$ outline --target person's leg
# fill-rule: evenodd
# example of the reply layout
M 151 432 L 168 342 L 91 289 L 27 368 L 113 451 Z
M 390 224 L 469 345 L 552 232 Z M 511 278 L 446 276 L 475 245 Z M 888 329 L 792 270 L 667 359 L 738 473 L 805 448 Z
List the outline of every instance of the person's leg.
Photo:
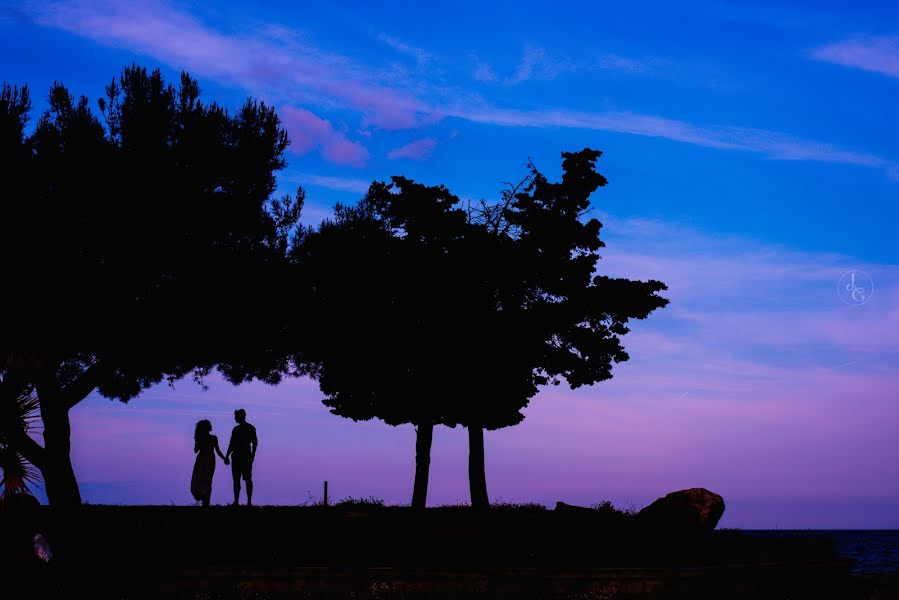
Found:
M 240 484 L 240 480 L 241 472 L 240 467 L 238 461 L 232 460 L 232 471 L 233 481 L 234 501 L 233 503 L 235 506 L 239 504 Z
M 243 473 L 243 478 L 245 482 L 246 486 L 247 493 L 248 505 L 252 505 L 252 493 L 253 489 L 252 474 L 252 461 L 248 460 L 244 466 Z

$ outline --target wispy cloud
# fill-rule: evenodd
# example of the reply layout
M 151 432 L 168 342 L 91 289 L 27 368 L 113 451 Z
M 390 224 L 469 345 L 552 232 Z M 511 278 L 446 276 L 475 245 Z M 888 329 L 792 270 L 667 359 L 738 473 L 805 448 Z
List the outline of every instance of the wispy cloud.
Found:
M 306 42 L 295 32 L 280 26 L 262 25 L 227 34 L 217 30 L 196 18 L 165 3 L 126 3 L 107 0 L 97 2 L 80 0 L 73 2 L 32 2 L 28 8 L 36 23 L 70 32 L 113 47 L 124 48 L 150 56 L 176 68 L 186 68 L 198 74 L 237 84 L 250 91 L 274 97 L 279 103 L 296 102 L 343 107 L 362 112 L 366 124 L 385 129 L 405 129 L 418 125 L 426 108 L 416 97 L 381 83 L 391 80 L 395 74 L 360 64 L 343 55 L 324 51 Z
M 812 50 L 812 57 L 818 60 L 878 73 L 899 79 L 899 34 L 890 36 L 874 36 L 858 37 L 837 42 Z
M 303 185 L 309 185 L 339 191 L 363 194 L 368 191 L 372 181 L 360 179 L 320 175 L 316 174 L 301 173 L 292 179 Z
M 421 128 L 449 116 L 504 127 L 559 127 L 609 131 L 659 138 L 724 150 L 744 150 L 777 160 L 804 160 L 863 166 L 884 170 L 892 179 L 899 179 L 897 160 L 760 128 L 704 125 L 652 115 L 622 111 L 598 113 L 561 108 L 519 109 L 503 108 L 465 90 L 423 79 L 410 81 L 406 72 L 364 64 L 347 56 L 315 47 L 296 31 L 278 25 L 256 24 L 236 31 L 222 32 L 193 16 L 164 3 L 132 3 L 77 0 L 73 2 L 30 2 L 25 9 L 37 24 L 66 31 L 109 46 L 123 48 L 155 58 L 171 66 L 234 85 L 295 110 L 295 129 L 300 135 L 293 150 L 318 145 L 324 158 L 340 164 L 363 165 L 368 151 L 345 134 L 335 131 L 327 120 L 298 105 L 349 111 L 360 117 L 362 127 L 393 130 Z M 513 75 L 502 80 L 487 63 L 479 63 L 475 74 L 481 81 L 523 81 L 555 78 L 565 69 L 600 68 L 635 70 L 642 62 L 610 54 L 600 57 L 591 65 L 575 63 L 532 45 L 525 48 Z M 817 57 L 890 74 L 899 73 L 895 36 L 845 42 L 817 50 Z M 399 52 L 430 61 L 426 52 L 386 35 L 381 40 Z M 421 157 L 429 147 L 424 143 L 416 149 Z
M 513 76 L 506 80 L 508 84 L 513 85 L 531 80 L 548 81 L 555 79 L 559 74 L 573 69 L 573 64 L 566 59 L 555 57 L 551 58 L 545 49 L 530 45 L 525 47 L 520 61 Z
M 419 66 L 423 66 L 435 58 L 432 54 L 420 48 L 408 44 L 397 38 L 383 33 L 377 34 L 377 39 L 399 53 L 413 58 Z
M 590 59 L 574 59 L 561 55 L 551 53 L 544 48 L 531 44 L 524 46 L 521 57 L 512 74 L 504 78 L 500 77 L 491 65 L 477 57 L 473 57 L 475 64 L 474 79 L 486 83 L 499 83 L 510 86 L 535 81 L 552 81 L 563 75 L 573 73 L 591 73 L 599 71 L 613 71 L 632 74 L 645 73 L 666 62 L 656 58 L 647 58 L 639 59 L 626 57 L 613 53 L 601 53 Z
M 406 158 L 414 160 L 425 160 L 431 157 L 438 142 L 434 138 L 426 137 L 400 147 L 391 150 L 387 155 L 389 159 L 393 159 Z
M 666 296 L 672 300 L 665 315 L 679 322 L 674 340 L 681 344 L 709 347 L 711 364 L 725 350 L 764 346 L 775 352 L 805 350 L 788 358 L 784 368 L 790 369 L 817 354 L 819 359 L 832 353 L 864 356 L 865 363 L 880 360 L 883 367 L 889 364 L 883 357 L 899 354 L 899 340 L 893 334 L 899 327 L 899 264 L 876 264 L 861 262 L 839 253 L 803 252 L 746 238 L 713 236 L 681 224 L 635 219 L 616 219 L 601 213 L 608 249 L 599 267 L 610 275 L 660 279 L 670 285 Z M 840 298 L 838 284 L 844 273 L 859 268 L 873 278 L 877 292 L 866 305 L 849 306 Z M 658 345 L 682 353 L 685 347 L 668 345 Z M 771 365 L 770 355 L 753 362 Z
M 607 131 L 659 138 L 718 149 L 751 151 L 775 160 L 805 160 L 856 165 L 884 169 L 890 177 L 895 177 L 897 163 L 876 155 L 846 150 L 830 144 L 796 138 L 775 131 L 751 128 L 723 126 L 703 126 L 683 121 L 648 115 L 627 112 L 595 113 L 553 109 L 527 110 L 506 109 L 491 107 L 460 106 L 447 111 L 448 115 L 479 123 L 513 127 L 557 127 Z
M 598 56 L 592 67 L 599 70 L 610 70 L 631 73 L 644 73 L 668 62 L 657 58 L 649 59 L 636 59 L 622 56 L 612 53 L 604 53 Z
M 475 69 L 473 73 L 474 80 L 484 83 L 494 83 L 500 80 L 489 63 L 486 62 L 475 56 L 472 57 L 475 64 Z

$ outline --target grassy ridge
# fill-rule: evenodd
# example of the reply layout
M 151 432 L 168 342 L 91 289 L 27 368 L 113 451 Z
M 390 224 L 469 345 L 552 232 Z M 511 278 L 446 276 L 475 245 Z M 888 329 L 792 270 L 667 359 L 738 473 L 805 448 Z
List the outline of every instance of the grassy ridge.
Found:
M 68 513 L 41 508 L 37 523 L 55 551 L 50 565 L 32 564 L 21 571 L 29 593 L 9 596 L 51 599 L 82 597 L 140 600 L 153 598 L 202 600 L 293 599 L 415 600 L 422 598 L 617 600 L 644 598 L 720 598 L 899 599 L 899 581 L 894 577 L 854 578 L 826 540 L 819 538 L 765 538 L 730 529 L 688 534 L 647 529 L 633 514 L 603 503 L 590 510 L 555 511 L 539 505 L 498 505 L 479 513 L 466 506 L 445 506 L 415 512 L 407 507 L 386 507 L 375 499 L 348 499 L 333 506 L 267 507 L 86 506 Z
M 388 507 L 369 501 L 352 500 L 332 506 L 268 507 L 86 506 L 72 514 L 55 514 L 46 510 L 45 532 L 59 560 L 72 564 L 87 564 L 100 560 L 107 564 L 129 563 L 204 566 L 250 565 L 319 566 L 359 565 L 374 566 L 511 567 L 541 566 L 604 567 L 674 567 L 833 559 L 837 557 L 829 543 L 820 539 L 764 539 L 729 530 L 689 534 L 646 529 L 634 516 L 604 504 L 599 510 L 571 513 L 547 510 L 539 505 L 498 505 L 481 514 L 463 506 L 430 508 L 417 513 L 406 507 Z

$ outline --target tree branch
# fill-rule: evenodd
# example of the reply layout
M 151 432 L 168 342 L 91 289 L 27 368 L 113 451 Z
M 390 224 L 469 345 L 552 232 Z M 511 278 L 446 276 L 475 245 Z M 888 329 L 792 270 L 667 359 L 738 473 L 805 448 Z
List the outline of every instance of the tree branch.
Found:
M 12 447 L 20 453 L 26 460 L 39 469 L 44 469 L 46 450 L 40 445 L 24 431 L 13 426 L 10 431 L 5 432 L 11 442 Z
M 107 362 L 100 360 L 91 365 L 83 374 L 61 391 L 61 397 L 67 409 L 71 409 L 79 403 L 103 382 L 104 378 L 108 376 L 112 371 Z

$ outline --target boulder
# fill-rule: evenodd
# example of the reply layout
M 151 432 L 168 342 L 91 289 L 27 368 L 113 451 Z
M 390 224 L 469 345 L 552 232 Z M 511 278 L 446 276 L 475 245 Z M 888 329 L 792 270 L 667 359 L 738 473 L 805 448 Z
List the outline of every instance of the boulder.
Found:
M 638 520 L 653 527 L 668 529 L 703 531 L 709 531 L 714 530 L 725 510 L 725 503 L 721 496 L 703 488 L 692 488 L 671 493 L 655 501 L 640 511 L 637 516 Z

